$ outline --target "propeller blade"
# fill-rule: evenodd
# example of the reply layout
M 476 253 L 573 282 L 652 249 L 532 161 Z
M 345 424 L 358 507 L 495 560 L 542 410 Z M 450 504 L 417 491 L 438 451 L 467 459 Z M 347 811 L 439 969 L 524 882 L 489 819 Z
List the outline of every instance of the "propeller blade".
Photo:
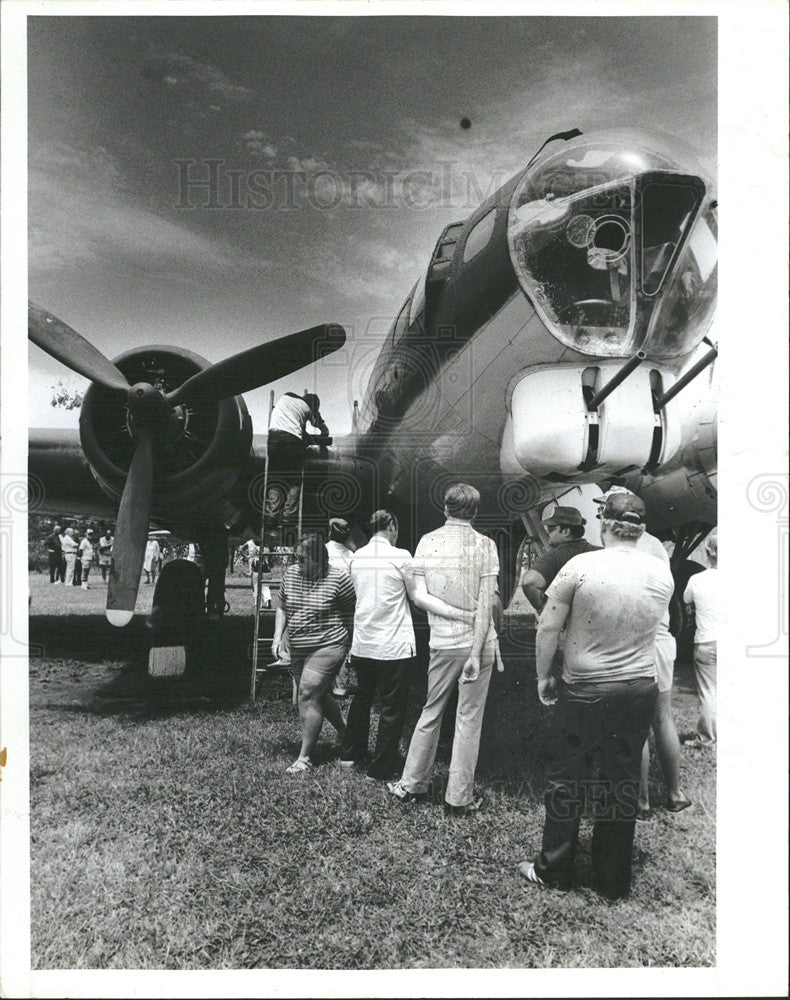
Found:
M 193 376 L 166 397 L 172 405 L 185 404 L 189 405 L 220 400 L 246 392 L 283 377 L 341 348 L 345 342 L 345 330 L 340 325 L 322 324 L 257 346 L 228 358 Z
M 48 354 L 60 361 L 70 369 L 108 389 L 127 395 L 129 383 L 120 371 L 97 349 L 78 333 L 53 315 L 29 301 L 29 339 Z
M 133 617 L 143 564 L 148 533 L 153 481 L 153 455 L 150 429 L 142 425 L 138 430 L 138 444 L 129 472 L 119 508 L 109 577 L 106 616 L 111 625 L 120 627 L 129 623 Z

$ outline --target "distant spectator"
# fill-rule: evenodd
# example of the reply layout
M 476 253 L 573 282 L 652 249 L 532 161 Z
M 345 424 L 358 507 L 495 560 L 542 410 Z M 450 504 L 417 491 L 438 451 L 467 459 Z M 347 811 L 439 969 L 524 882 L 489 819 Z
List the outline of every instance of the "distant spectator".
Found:
M 82 579 L 82 552 L 80 548 L 80 543 L 78 540 L 78 546 L 76 556 L 72 585 L 78 587 L 81 585 Z M 75 538 L 78 538 L 78 536 L 75 531 Z
M 65 529 L 61 531 L 59 536 L 61 548 L 60 579 L 61 583 L 65 583 L 66 561 L 63 547 L 65 538 Z
M 88 528 L 83 539 L 79 542 L 78 550 L 81 562 L 81 587 L 86 590 L 89 589 L 88 579 L 94 556 L 94 549 L 93 542 L 94 534 L 93 529 Z
M 150 584 L 155 583 L 159 571 L 160 553 L 160 547 L 158 541 L 153 537 L 149 537 L 146 546 L 144 558 L 143 569 L 146 575 L 146 584 Z
M 717 647 L 719 616 L 719 588 L 717 568 L 717 537 L 714 533 L 708 538 L 705 549 L 710 568 L 690 578 L 684 593 L 684 602 L 694 608 L 696 624 L 694 647 L 694 666 L 699 705 L 699 713 L 696 735 L 684 741 L 684 745 L 698 748 L 715 746 L 717 739 Z
M 584 539 L 584 527 L 586 522 L 578 509 L 568 506 L 557 506 L 551 514 L 543 523 L 548 535 L 549 547 L 524 574 L 521 581 L 522 591 L 539 614 L 545 601 L 545 592 L 563 566 L 576 555 L 599 549 Z
M 49 575 L 51 584 L 61 584 L 61 572 L 62 550 L 60 535 L 61 529 L 60 525 L 55 524 L 51 533 L 46 539 L 48 559 Z
M 75 538 L 75 530 L 70 527 L 65 529 L 65 532 L 61 539 L 61 544 L 66 566 L 64 582 L 66 586 L 70 586 L 74 584 L 75 567 L 77 556 L 78 544 Z
M 312 757 L 325 717 L 343 738 L 345 725 L 340 708 L 330 692 L 333 678 L 345 659 L 350 642 L 355 602 L 354 588 L 347 573 L 330 566 L 323 540 L 317 535 L 305 535 L 299 541 L 295 549 L 297 562 L 285 570 L 277 606 L 272 652 L 275 658 L 279 658 L 286 628 L 289 636 L 292 674 L 297 685 L 299 714 L 302 737 L 299 756 L 286 770 L 293 775 L 312 768 Z
M 113 542 L 114 540 L 108 529 L 99 539 L 98 546 L 99 555 L 98 560 L 103 582 L 107 580 L 107 576 L 111 563 Z

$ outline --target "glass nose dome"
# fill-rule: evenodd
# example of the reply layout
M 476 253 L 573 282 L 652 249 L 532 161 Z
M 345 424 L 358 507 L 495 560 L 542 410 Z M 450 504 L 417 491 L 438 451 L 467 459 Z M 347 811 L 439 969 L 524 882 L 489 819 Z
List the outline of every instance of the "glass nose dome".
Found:
M 508 237 L 511 260 L 521 286 L 555 338 L 586 355 L 622 356 L 643 348 L 651 357 L 668 358 L 687 353 L 702 339 L 715 313 L 717 265 L 717 232 L 712 184 L 693 151 L 675 139 L 640 130 L 625 129 L 582 135 L 544 156 L 525 172 L 515 191 L 509 208 Z

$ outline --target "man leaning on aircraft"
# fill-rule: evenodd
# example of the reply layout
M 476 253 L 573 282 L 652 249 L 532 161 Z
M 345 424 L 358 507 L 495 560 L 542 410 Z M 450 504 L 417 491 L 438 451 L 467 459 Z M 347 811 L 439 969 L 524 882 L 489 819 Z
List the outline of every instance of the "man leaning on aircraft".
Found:
M 546 529 L 550 548 L 541 555 L 536 562 L 522 577 L 521 585 L 525 595 L 539 614 L 545 601 L 545 592 L 561 569 L 572 557 L 586 552 L 595 551 L 598 547 L 591 544 L 583 538 L 585 521 L 578 509 L 568 506 L 557 506 L 549 518 L 542 523 Z

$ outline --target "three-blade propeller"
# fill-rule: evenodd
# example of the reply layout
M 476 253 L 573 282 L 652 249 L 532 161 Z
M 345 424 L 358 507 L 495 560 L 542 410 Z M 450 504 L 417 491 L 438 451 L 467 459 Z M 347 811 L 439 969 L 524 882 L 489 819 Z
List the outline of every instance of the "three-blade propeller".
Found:
M 157 433 L 175 406 L 195 406 L 230 398 L 285 376 L 339 349 L 345 342 L 345 330 L 336 324 L 324 324 L 262 344 L 226 359 L 198 373 L 167 394 L 151 384 L 142 382 L 132 386 L 118 368 L 82 336 L 47 311 L 29 303 L 29 337 L 36 345 L 71 369 L 125 400 L 135 432 L 137 446 L 129 471 L 119 507 L 108 588 L 106 615 L 112 625 L 125 626 L 133 616 L 144 558 L 154 487 L 154 457 Z

